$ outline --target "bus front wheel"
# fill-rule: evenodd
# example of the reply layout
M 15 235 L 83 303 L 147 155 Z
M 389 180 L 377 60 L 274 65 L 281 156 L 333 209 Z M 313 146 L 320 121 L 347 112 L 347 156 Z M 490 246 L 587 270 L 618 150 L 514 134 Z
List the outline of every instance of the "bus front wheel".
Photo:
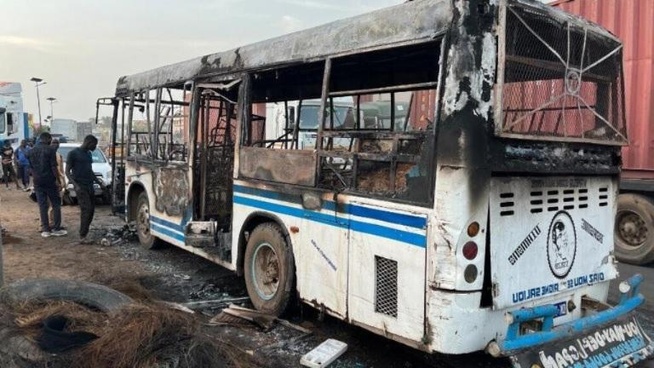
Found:
M 285 312 L 293 293 L 295 273 L 292 251 L 289 247 L 279 226 L 273 223 L 264 223 L 256 227 L 251 233 L 248 240 L 244 259 L 245 279 L 247 290 L 254 307 L 258 310 L 277 316 Z
M 137 235 L 141 245 L 147 249 L 156 249 L 160 244 L 160 240 L 155 237 L 151 232 L 150 217 L 150 208 L 147 193 L 143 192 L 139 194 L 137 201 L 136 222 Z
M 614 233 L 615 251 L 617 259 L 625 263 L 640 265 L 648 263 L 654 260 L 654 203 L 647 197 L 641 195 L 628 193 L 618 195 L 618 207 L 616 216 Z

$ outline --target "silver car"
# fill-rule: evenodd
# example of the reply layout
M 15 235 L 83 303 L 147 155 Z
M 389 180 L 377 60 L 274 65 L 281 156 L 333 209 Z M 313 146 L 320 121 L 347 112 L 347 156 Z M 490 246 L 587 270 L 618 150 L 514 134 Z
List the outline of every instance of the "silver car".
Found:
M 92 165 L 95 175 L 104 183 L 107 188 L 111 188 L 112 174 L 112 167 L 104 153 L 99 149 L 92 151 Z M 62 155 L 64 162 L 64 173 L 66 169 L 66 162 L 68 154 L 74 149 L 80 146 L 82 143 L 60 143 L 59 147 L 57 152 Z M 76 202 L 76 195 L 74 187 L 66 177 L 66 185 L 67 193 L 64 194 L 64 200 L 65 204 L 71 204 Z M 104 193 L 100 186 L 96 183 L 94 185 L 96 197 L 104 197 L 108 193 Z

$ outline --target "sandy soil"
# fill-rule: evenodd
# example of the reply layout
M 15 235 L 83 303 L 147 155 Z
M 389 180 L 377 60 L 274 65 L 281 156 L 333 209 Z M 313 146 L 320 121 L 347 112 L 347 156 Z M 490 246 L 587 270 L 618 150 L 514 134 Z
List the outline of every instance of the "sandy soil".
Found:
M 43 238 L 40 235 L 40 226 L 38 205 L 29 199 L 28 194 L 14 189 L 10 190 L 0 187 L 0 224 L 9 232 L 4 239 L 4 270 L 5 282 L 11 282 L 20 278 L 47 277 L 82 280 L 93 279 L 104 275 L 119 274 L 127 268 L 137 276 L 145 273 L 137 262 L 128 260 L 114 262 L 119 255 L 119 249 L 110 247 L 87 246 L 79 245 L 79 206 L 62 206 L 63 223 L 69 233 L 67 236 Z M 97 210 L 91 233 L 97 237 L 102 236 L 103 229 L 120 226 L 120 220 L 109 215 L 109 207 L 100 205 Z
M 167 301 L 182 302 L 246 297 L 246 293 L 243 281 L 227 270 L 172 246 L 156 251 L 144 250 L 134 240 L 111 246 L 101 246 L 100 241 L 125 225 L 122 219 L 111 215 L 109 206 L 98 206 L 90 234 L 97 242 L 92 245 L 78 245 L 79 210 L 77 206 L 62 206 L 64 222 L 69 234 L 63 237 L 41 238 L 39 230 L 38 206 L 28 198 L 27 193 L 0 186 L 0 223 L 9 233 L 4 239 L 4 276 L 6 284 L 24 278 L 44 277 L 81 280 L 102 283 L 117 278 L 135 280 L 156 298 Z M 302 356 L 328 338 L 335 338 L 348 343 L 348 351 L 329 367 L 391 367 L 507 367 L 509 362 L 493 359 L 482 353 L 463 356 L 430 355 L 406 347 L 329 317 L 321 318 L 313 308 L 298 307 L 297 312 L 288 318 L 293 323 L 312 330 L 310 334 L 299 334 L 298 330 L 278 325 L 267 333 L 248 323 L 229 324 L 208 329 L 208 333 L 257 361 L 263 367 L 298 367 Z M 221 311 L 219 307 L 196 310 L 207 321 Z M 248 302 L 239 304 L 248 307 Z

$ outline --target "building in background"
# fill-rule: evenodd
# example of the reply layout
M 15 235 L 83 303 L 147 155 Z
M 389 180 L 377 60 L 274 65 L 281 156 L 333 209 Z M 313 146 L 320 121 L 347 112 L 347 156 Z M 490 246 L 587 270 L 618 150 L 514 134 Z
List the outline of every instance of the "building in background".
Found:
M 56 136 L 65 137 L 64 139 L 67 141 L 71 141 L 73 142 L 77 140 L 77 122 L 72 119 L 52 119 L 50 126 L 50 133 Z
M 84 138 L 88 135 L 93 134 L 93 126 L 91 122 L 77 122 L 77 130 L 76 141 L 82 142 Z

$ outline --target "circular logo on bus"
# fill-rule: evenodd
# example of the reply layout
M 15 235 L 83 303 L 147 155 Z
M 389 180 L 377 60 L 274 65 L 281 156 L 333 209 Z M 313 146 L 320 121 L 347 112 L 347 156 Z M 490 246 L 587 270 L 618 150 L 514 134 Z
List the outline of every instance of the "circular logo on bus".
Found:
M 564 211 L 559 211 L 552 220 L 549 229 L 547 244 L 547 256 L 550 269 L 554 276 L 558 278 L 563 278 L 567 276 L 571 269 L 575 259 L 576 254 L 577 242 L 575 229 L 573 221 L 570 215 Z

